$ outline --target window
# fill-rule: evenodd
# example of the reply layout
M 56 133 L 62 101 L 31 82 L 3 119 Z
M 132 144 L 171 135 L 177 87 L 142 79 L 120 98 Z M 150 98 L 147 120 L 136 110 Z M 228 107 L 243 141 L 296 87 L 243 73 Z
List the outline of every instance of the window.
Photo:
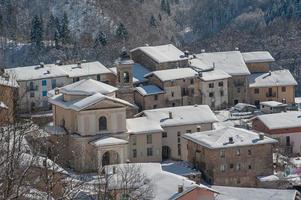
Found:
M 162 134 L 162 138 L 167 138 L 167 132 L 163 132 Z
M 152 144 L 152 135 L 150 134 L 148 135 L 147 136 L 147 144 Z
M 101 80 L 101 76 L 99 75 L 97 75 L 97 81 L 100 81 Z
M 192 88 L 191 91 L 191 96 L 195 95 L 194 94 L 194 88 Z
M 252 168 L 251 163 L 249 166 L 248 164 L 248 169 L 251 170 Z
M 233 170 L 234 165 L 232 164 L 229 165 L 231 170 L 232 168 Z
M 129 72 L 124 72 L 123 75 L 123 79 L 124 83 L 129 83 L 130 79 L 129 74 Z
M 237 184 L 240 184 L 241 183 L 240 178 L 237 178 Z
M 252 155 L 252 153 L 251 149 L 248 149 L 248 155 Z
M 237 89 L 237 93 L 241 93 L 239 92 L 241 91 L 239 87 Z
M 197 132 L 200 132 L 201 131 L 201 127 L 199 126 L 197 126 Z
M 186 130 L 186 133 L 191 133 L 191 130 Z
M 51 81 L 52 89 L 56 88 L 57 83 L 56 85 L 56 79 L 52 79 Z
M 214 88 L 214 83 L 210 83 L 208 84 L 209 88 Z
M 224 96 L 224 91 L 221 90 L 220 92 L 220 96 Z
M 34 83 L 31 81 L 29 84 L 29 86 L 30 90 L 34 90 Z
M 74 77 L 73 80 L 73 82 L 78 82 L 79 81 L 79 77 Z
M 220 157 L 223 158 L 225 157 L 225 151 L 224 150 L 220 150 Z
M 209 97 L 214 97 L 214 93 L 212 92 L 210 92 L 209 95 Z
M 184 82 L 187 80 L 183 79 L 183 83 Z
M 240 171 L 241 167 L 240 163 L 239 162 L 236 166 L 236 170 L 239 171 Z
M 42 91 L 42 95 L 43 97 L 47 96 L 47 91 Z
M 290 146 L 290 136 L 286 136 L 286 146 Z
M 226 167 L 223 163 L 220 167 L 220 171 L 222 172 L 225 172 Z
M 254 90 L 254 94 L 259 94 L 259 88 L 255 88 Z
M 156 109 L 157 107 L 157 105 L 153 105 L 153 109 Z
M 282 89 L 282 92 L 286 92 L 286 87 L 282 87 L 281 91 Z
M 134 148 L 132 154 L 133 152 L 133 158 L 136 158 L 137 156 L 137 150 L 135 149 Z
M 137 137 L 136 136 L 132 136 L 132 144 L 135 145 L 137 144 Z
M 47 86 L 47 80 L 42 80 L 42 86 Z
M 218 84 L 219 87 L 223 87 L 223 82 L 221 80 Z
M 172 107 L 175 107 L 175 103 L 172 103 Z
M 99 118 L 99 131 L 107 130 L 107 121 L 106 117 L 103 116 Z
M 35 94 L 32 90 L 30 93 L 30 97 L 34 97 L 35 95 Z
M 187 91 L 186 88 L 182 88 L 181 92 L 182 90 L 182 96 L 186 96 L 187 95 Z
M 190 84 L 194 84 L 194 79 L 190 79 Z
M 178 143 L 181 143 L 181 137 L 178 137 Z
M 178 156 L 181 156 L 181 144 L 178 144 Z
M 181 136 L 181 132 L 178 131 L 177 134 L 178 138 L 179 137 Z
M 236 155 L 239 156 L 240 156 L 240 149 L 237 149 L 236 151 Z
M 174 92 L 172 90 L 171 95 L 173 98 L 174 96 Z
M 154 95 L 154 100 L 158 100 L 158 95 Z
M 147 148 L 147 156 L 152 156 L 153 154 L 153 149 L 151 148 Z

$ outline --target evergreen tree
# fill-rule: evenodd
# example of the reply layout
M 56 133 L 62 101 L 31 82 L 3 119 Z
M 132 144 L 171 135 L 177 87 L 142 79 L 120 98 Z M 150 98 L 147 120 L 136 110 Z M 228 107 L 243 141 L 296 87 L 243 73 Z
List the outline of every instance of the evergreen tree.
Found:
M 95 42 L 94 47 L 98 47 L 102 45 L 102 46 L 106 46 L 107 42 L 107 36 L 104 32 L 100 31 L 97 36 L 95 40 Z
M 66 44 L 70 42 L 70 31 L 68 25 L 69 27 L 69 22 L 68 17 L 66 13 L 64 13 L 60 29 L 60 39 L 61 37 L 62 44 Z
M 42 46 L 43 34 L 43 26 L 42 21 L 37 15 L 35 16 L 34 17 L 32 21 L 31 36 L 31 42 L 37 46 Z
M 170 4 L 169 0 L 161 0 L 161 10 L 165 11 L 168 15 L 171 15 Z
M 54 35 L 55 47 L 58 48 L 59 46 L 60 39 L 60 35 L 58 30 L 56 30 Z
M 116 32 L 117 36 L 123 39 L 126 39 L 128 36 L 128 32 L 125 26 L 121 23 L 120 23 L 117 28 Z
M 153 27 L 157 27 L 157 22 L 154 16 L 152 15 L 150 19 L 150 25 Z
M 59 20 L 51 14 L 50 18 L 49 18 L 46 28 L 46 32 L 45 30 L 47 38 L 51 40 L 54 40 L 56 32 L 56 31 L 60 30 L 60 27 Z

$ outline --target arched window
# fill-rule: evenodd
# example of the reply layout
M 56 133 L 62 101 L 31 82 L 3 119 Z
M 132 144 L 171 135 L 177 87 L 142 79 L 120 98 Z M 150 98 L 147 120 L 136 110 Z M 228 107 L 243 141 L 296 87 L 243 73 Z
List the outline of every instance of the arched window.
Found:
M 99 129 L 100 131 L 105 130 L 107 130 L 107 121 L 106 117 L 103 116 L 99 118 Z
M 124 83 L 129 83 L 130 79 L 129 81 L 129 72 L 125 72 L 124 71 L 123 76 Z

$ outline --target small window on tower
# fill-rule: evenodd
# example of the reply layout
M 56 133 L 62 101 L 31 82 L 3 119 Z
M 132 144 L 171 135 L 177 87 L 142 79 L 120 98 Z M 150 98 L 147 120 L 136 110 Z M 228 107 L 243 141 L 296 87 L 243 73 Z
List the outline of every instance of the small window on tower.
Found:
M 129 72 L 125 72 L 124 71 L 123 76 L 124 83 L 129 83 Z

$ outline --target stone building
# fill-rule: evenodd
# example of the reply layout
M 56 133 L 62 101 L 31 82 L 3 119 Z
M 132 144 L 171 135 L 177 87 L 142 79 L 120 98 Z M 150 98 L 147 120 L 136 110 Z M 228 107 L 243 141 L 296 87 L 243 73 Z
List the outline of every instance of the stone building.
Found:
M 134 98 L 135 100 L 135 104 L 139 107 L 140 111 L 142 110 L 146 110 L 160 108 L 165 107 L 166 102 L 165 95 L 165 91 L 155 85 L 144 85 L 146 86 L 141 85 L 141 86 L 135 88 Z
M 246 64 L 242 56 L 240 51 L 230 51 L 226 52 L 215 52 L 207 53 L 205 52 L 195 55 L 195 58 L 200 60 L 200 61 L 205 68 L 209 66 L 214 66 L 215 69 L 221 70 L 225 72 L 231 76 L 228 80 L 228 105 L 232 106 L 238 103 L 243 103 L 247 102 L 247 96 L 248 80 L 247 78 L 250 73 Z
M 252 122 L 252 129 L 265 133 L 279 141 L 278 145 L 278 149 L 283 153 L 289 155 L 293 154 L 298 155 L 296 154 L 301 154 L 301 112 L 293 111 L 289 112 L 286 112 L 270 114 L 262 115 L 256 117 Z
M 188 54 L 183 52 L 171 44 L 166 44 L 168 45 L 154 46 L 145 46 L 136 48 L 132 50 L 131 49 L 130 55 L 131 53 L 131 58 L 137 63 L 139 63 L 146 67 L 150 70 L 152 71 L 169 69 L 178 68 L 188 67 Z
M 198 73 L 194 70 L 190 68 L 176 68 L 178 69 L 173 69 L 154 71 L 150 73 L 145 76 L 149 80 L 149 84 L 155 85 L 162 89 L 165 93 L 164 97 L 165 99 L 164 105 L 159 107 L 170 107 L 187 105 L 200 104 L 201 100 L 200 94 L 199 85 Z
M 273 174 L 273 159 L 272 154 L 273 144 L 277 143 L 277 141 L 273 139 L 257 133 L 243 129 L 240 129 L 232 127 L 227 127 L 216 130 L 186 134 L 182 137 L 187 140 L 188 161 L 192 163 L 195 167 L 201 171 L 206 181 L 210 183 L 208 184 L 233 186 L 252 187 L 256 187 L 256 180 L 258 176 L 263 176 Z
M 270 71 L 270 66 L 268 66 L 276 60 L 272 57 L 272 55 L 267 51 L 257 51 L 253 52 L 246 52 L 242 53 L 243 58 L 251 74 L 252 73 L 265 73 Z
M 249 103 L 255 104 L 256 106 L 260 106 L 260 102 L 267 101 L 276 101 L 281 102 L 287 104 L 294 104 L 295 98 L 295 88 L 297 83 L 292 75 L 289 70 L 279 70 L 275 71 L 271 71 L 266 73 L 258 73 L 252 74 L 248 77 L 249 87 L 248 91 L 249 95 Z
M 7 74 L 2 74 L 0 77 L 0 124 L 7 123 L 12 123 L 14 122 L 17 109 L 17 97 L 19 86 L 18 84 L 13 77 L 9 77 Z
M 18 98 L 19 96 L 19 111 L 27 113 L 42 110 L 48 110 L 52 107 L 48 104 L 48 99 L 47 94 L 50 90 L 84 79 L 90 78 L 113 85 L 116 83 L 116 78 L 112 72 L 99 62 L 88 62 L 82 63 L 78 62 L 80 63 L 67 65 L 45 64 L 41 63 L 40 65 L 21 67 L 6 69 L 6 72 L 11 76 L 15 78 L 19 85 Z

